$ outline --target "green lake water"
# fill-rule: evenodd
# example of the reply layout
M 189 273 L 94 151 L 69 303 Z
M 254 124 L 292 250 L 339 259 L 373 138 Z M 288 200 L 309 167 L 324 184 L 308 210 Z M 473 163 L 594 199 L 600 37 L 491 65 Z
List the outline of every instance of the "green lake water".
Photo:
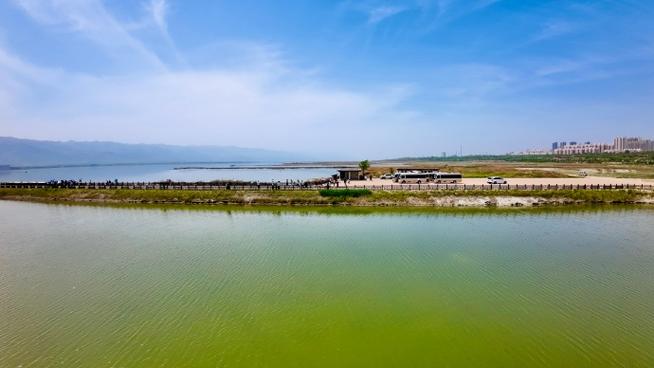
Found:
M 540 212 L 372 212 L 200 210 L 49 205 L 0 201 L 0 367 L 650 367 L 654 366 L 654 212 L 650 209 L 625 209 Z

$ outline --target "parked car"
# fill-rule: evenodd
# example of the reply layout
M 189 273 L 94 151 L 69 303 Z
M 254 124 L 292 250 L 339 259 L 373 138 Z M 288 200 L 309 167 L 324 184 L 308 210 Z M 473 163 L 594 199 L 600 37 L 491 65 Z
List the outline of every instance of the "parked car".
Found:
M 490 184 L 507 184 L 507 182 L 504 178 L 496 176 L 492 177 L 488 177 L 487 179 L 487 183 Z
M 385 179 L 383 180 L 392 179 L 394 178 L 394 175 L 392 174 L 385 174 L 381 176 L 380 179 Z

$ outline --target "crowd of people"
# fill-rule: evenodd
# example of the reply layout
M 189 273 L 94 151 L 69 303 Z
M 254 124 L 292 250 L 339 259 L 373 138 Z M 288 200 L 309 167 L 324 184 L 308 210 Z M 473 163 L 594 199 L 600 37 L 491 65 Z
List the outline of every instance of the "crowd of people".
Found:
M 114 181 L 108 180 L 101 182 L 86 181 L 86 182 L 81 179 L 77 180 L 51 180 L 47 182 L 46 183 L 50 185 L 67 186 L 76 186 L 96 184 L 113 185 L 117 185 L 119 180 L 115 179 Z
M 259 188 L 266 187 L 271 187 L 274 189 L 279 189 L 283 187 L 304 188 L 319 186 L 325 186 L 327 187 L 339 185 L 339 181 L 335 178 L 322 178 L 307 180 L 297 180 L 293 179 L 281 180 L 273 180 L 269 182 L 253 181 L 246 182 L 242 181 L 223 180 L 219 181 L 203 182 L 177 182 L 169 180 L 147 183 L 129 183 L 132 184 L 151 184 L 163 186 L 174 185 L 209 185 L 224 186 L 228 188 L 236 186 L 251 186 Z M 116 179 L 112 180 L 98 181 L 85 181 L 80 179 L 78 180 L 50 180 L 45 183 L 53 186 L 66 187 L 89 186 L 97 185 L 106 186 L 115 186 L 127 183 L 120 182 Z

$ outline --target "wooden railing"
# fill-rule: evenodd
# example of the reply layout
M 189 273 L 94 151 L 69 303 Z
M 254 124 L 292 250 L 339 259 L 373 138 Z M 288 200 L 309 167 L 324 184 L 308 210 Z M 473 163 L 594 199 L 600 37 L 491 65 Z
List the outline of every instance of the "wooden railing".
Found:
M 259 185 L 253 184 L 220 184 L 222 185 L 195 183 L 151 183 L 141 182 L 117 183 L 113 182 L 109 183 L 29 183 L 25 182 L 15 183 L 6 183 L 0 183 L 0 188 L 45 189 L 61 188 L 66 189 L 107 189 L 116 190 L 121 189 L 144 190 L 254 190 L 268 191 L 273 190 L 305 190 L 310 189 L 315 190 L 328 188 L 327 186 L 307 185 L 263 184 Z M 654 190 L 654 185 L 648 184 L 559 184 L 552 185 L 509 184 L 391 184 L 387 185 L 378 185 L 338 186 L 330 185 L 329 189 L 363 189 L 392 191 L 397 190 L 411 191 L 426 190 L 519 190 L 531 191 L 544 190 L 625 190 L 629 189 L 636 190 Z

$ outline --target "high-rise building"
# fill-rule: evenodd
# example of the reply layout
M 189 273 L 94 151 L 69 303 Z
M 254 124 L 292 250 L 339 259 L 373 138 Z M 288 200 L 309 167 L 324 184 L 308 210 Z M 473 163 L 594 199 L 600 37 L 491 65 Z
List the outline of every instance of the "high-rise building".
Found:
M 613 150 L 618 152 L 635 151 L 654 151 L 654 141 L 649 139 L 645 139 L 638 137 L 615 137 L 613 144 Z
M 582 141 L 585 143 L 579 143 L 575 141 L 564 142 L 564 141 L 551 143 L 551 153 L 560 155 L 573 154 L 602 153 L 603 152 L 635 152 L 654 151 L 654 140 L 646 139 L 638 137 L 616 137 L 612 144 L 591 143 L 590 141 Z

